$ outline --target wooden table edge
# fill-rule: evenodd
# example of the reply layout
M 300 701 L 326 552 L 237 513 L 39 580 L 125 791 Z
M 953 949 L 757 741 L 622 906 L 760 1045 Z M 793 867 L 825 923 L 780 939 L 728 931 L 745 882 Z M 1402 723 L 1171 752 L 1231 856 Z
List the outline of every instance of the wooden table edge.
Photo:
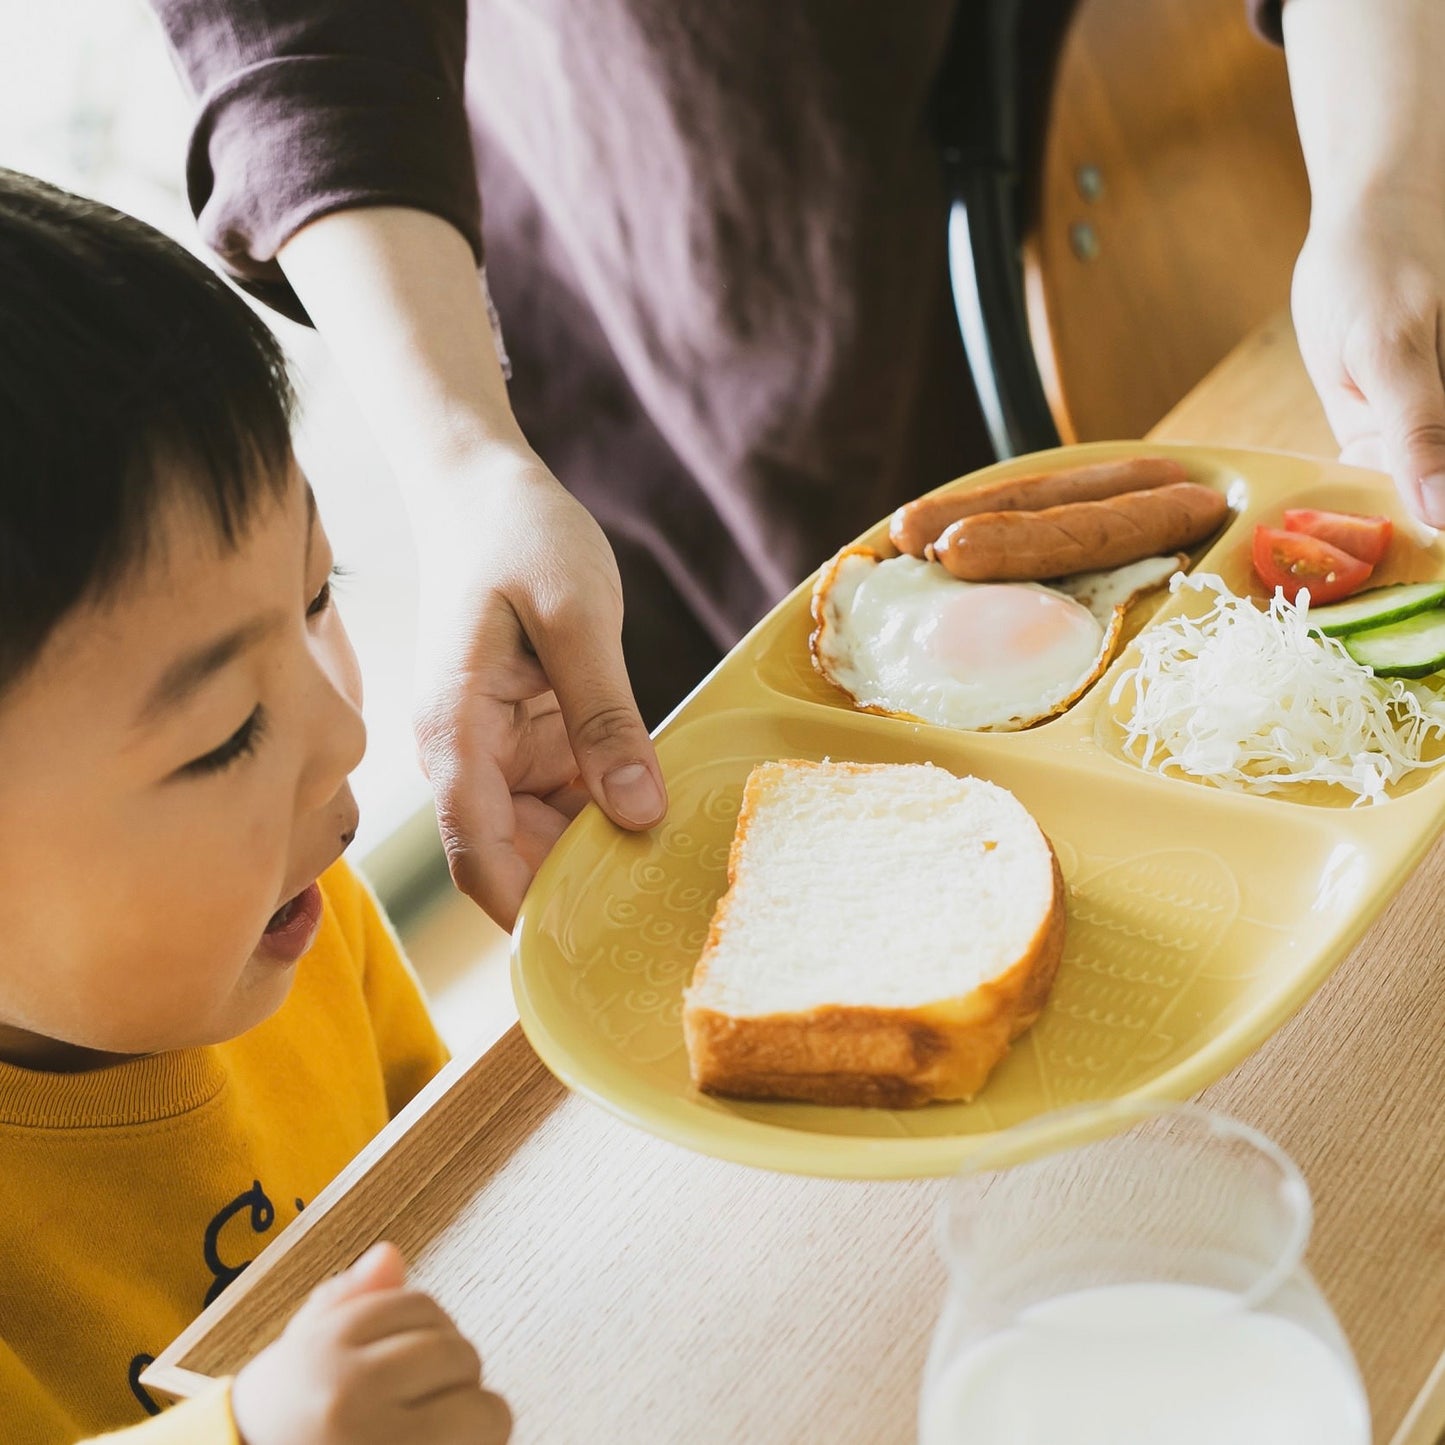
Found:
M 1445 1355 L 1443 1353 L 1389 1445 L 1438 1445 L 1445 1436 Z
M 356 1184 L 385 1163 L 412 1181 L 412 1195 L 424 1188 L 429 1170 L 407 1167 L 407 1161 L 424 1153 L 432 1170 L 443 1168 L 469 1140 L 516 1097 L 539 1082 L 556 1083 L 531 1048 L 517 1023 L 481 1053 L 454 1059 L 313 1199 L 306 1209 L 227 1289 L 172 1341 L 140 1375 L 142 1385 L 173 1398 L 189 1398 L 216 1378 L 182 1363 L 217 1326 L 262 1293 L 285 1292 L 294 1304 L 333 1270 L 319 1269 L 301 1257 L 313 1231 L 325 1223 L 349 1243 L 348 1263 L 374 1243 Z M 347 1212 L 358 1214 L 355 1227 L 348 1227 Z

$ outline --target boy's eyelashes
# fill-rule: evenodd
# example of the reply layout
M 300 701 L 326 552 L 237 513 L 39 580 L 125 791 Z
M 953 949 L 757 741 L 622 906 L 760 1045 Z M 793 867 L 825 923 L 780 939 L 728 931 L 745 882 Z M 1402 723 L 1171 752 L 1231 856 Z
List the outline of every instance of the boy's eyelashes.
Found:
M 221 771 L 240 758 L 251 753 L 264 732 L 265 716 L 262 707 L 258 704 L 238 729 L 216 749 L 184 765 L 180 771 L 184 774 L 195 775 L 210 775 Z
M 321 588 L 308 605 L 306 612 L 308 618 L 316 616 L 325 611 L 330 605 L 333 599 L 334 584 L 348 574 L 348 569 L 339 564 L 334 564 Z

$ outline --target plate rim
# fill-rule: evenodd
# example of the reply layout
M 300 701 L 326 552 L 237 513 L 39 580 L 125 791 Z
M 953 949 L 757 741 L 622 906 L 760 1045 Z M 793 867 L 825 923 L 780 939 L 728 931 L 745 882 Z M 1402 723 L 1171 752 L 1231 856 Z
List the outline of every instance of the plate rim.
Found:
M 510 944 L 511 984 L 523 1032 L 541 1061 L 564 1085 L 633 1127 L 705 1156 L 792 1175 L 873 1180 L 942 1177 L 954 1173 L 975 1151 L 1004 1131 L 995 1128 L 962 1134 L 893 1136 L 826 1133 L 767 1123 L 726 1110 L 726 1100 L 704 1110 L 688 1093 L 651 1093 L 635 1073 L 621 1092 L 601 1084 L 552 1028 L 529 983 L 530 962 L 524 957 L 530 927 L 566 857 L 567 835 L 600 811 L 591 803 L 574 820 L 543 863 L 519 911 Z M 1386 849 L 1368 894 L 1343 920 L 1308 966 L 1290 976 L 1277 990 L 1154 1079 L 1085 1104 L 1079 1115 L 1094 1118 L 1119 1102 L 1188 1099 L 1230 1072 L 1272 1037 L 1307 1003 L 1364 936 L 1435 841 L 1445 820 L 1445 789 L 1426 786 L 1363 814 L 1414 813 L 1405 843 Z M 1317 475 L 1307 485 L 1349 480 L 1389 487 L 1383 474 L 1285 450 L 1116 440 L 1065 446 L 999 462 L 943 484 L 933 493 L 967 488 L 1012 475 L 1093 459 L 1139 455 L 1191 456 L 1240 473 L 1262 457 L 1302 463 Z M 657 727 L 653 739 L 740 708 L 776 712 L 777 689 L 753 679 L 743 687 L 719 674 L 740 654 L 748 652 L 776 618 L 811 590 L 816 571 L 778 602 Z M 706 689 L 725 680 L 732 687 L 715 689 L 718 700 L 700 711 Z M 888 525 L 885 518 L 849 545 L 866 544 Z M 811 699 L 792 698 L 804 711 L 827 706 Z M 847 709 L 828 709 L 847 719 L 867 716 Z M 1260 798 L 1253 801 L 1270 807 L 1287 800 Z M 1349 811 L 1327 807 L 1320 812 L 1338 817 Z M 1231 530 L 1228 526 L 1212 546 L 1221 545 Z M 1183 779 L 1172 784 L 1200 787 Z

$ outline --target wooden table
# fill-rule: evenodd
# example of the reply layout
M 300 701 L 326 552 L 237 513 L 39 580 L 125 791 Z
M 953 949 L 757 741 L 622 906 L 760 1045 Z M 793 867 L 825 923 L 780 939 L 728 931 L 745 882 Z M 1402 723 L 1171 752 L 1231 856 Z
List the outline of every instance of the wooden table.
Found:
M 379 1237 L 393 1238 L 412 1258 L 416 1277 L 439 1297 L 483 1350 L 490 1379 L 514 1406 L 517 1445 L 580 1445 L 597 1441 L 898 1445 L 913 1438 L 918 1379 L 944 1283 L 930 1235 L 942 1182 L 858 1183 L 776 1176 L 693 1155 L 628 1128 L 554 1082 L 515 1028 L 478 1058 L 459 1061 L 434 1083 L 147 1372 L 146 1383 L 182 1395 L 239 1366 L 274 1335 L 307 1290 Z M 1437 1097 L 1445 1052 L 1445 849 L 1438 846 L 1347 962 L 1269 1045 L 1205 1094 L 1204 1101 L 1253 1123 L 1282 1143 L 1307 1173 L 1319 1203 L 1310 1261 L 1353 1342 L 1372 1398 L 1377 1440 L 1395 1445 L 1434 1445 L 1445 1415 L 1445 1151 Z M 1332 453 L 1333 447 L 1285 320 L 1273 321 L 1250 338 L 1153 431 L 1157 437 Z

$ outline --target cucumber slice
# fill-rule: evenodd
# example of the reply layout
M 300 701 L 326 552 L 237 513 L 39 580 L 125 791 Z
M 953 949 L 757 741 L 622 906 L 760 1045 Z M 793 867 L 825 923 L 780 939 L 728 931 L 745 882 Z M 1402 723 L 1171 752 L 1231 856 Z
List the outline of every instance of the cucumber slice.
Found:
M 1356 661 L 1371 668 L 1377 676 L 1416 678 L 1441 670 L 1445 665 L 1445 608 L 1417 614 L 1381 627 L 1351 634 L 1341 639 L 1344 648 Z
M 1445 604 L 1445 582 L 1400 584 L 1372 589 L 1335 604 L 1310 608 L 1308 618 L 1310 629 L 1327 636 L 1341 637 L 1394 622 Z

